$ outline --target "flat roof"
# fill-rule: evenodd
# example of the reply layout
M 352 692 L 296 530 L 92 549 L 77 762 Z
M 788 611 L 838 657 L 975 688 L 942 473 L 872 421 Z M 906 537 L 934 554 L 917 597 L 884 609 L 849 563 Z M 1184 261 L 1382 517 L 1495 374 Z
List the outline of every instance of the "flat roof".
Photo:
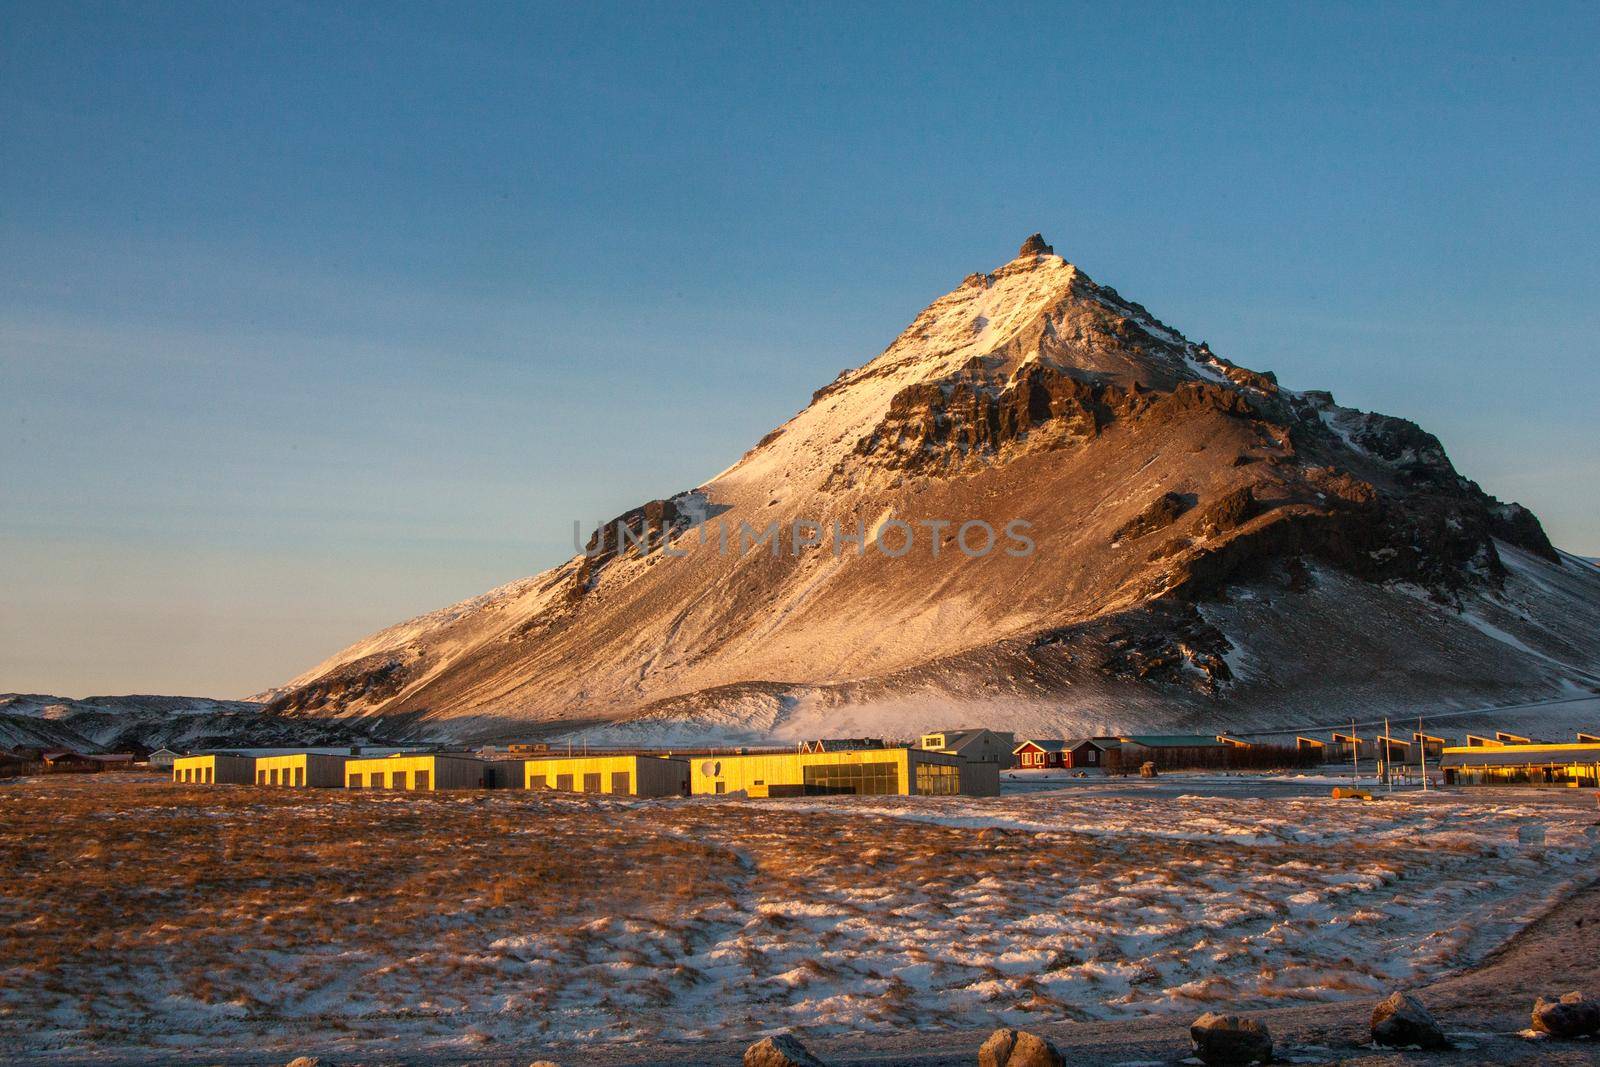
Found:
M 1522 745 L 1502 747 L 1447 748 L 1441 761 L 1443 767 L 1557 765 L 1580 763 L 1600 763 L 1600 744 L 1565 744 L 1561 745 Z

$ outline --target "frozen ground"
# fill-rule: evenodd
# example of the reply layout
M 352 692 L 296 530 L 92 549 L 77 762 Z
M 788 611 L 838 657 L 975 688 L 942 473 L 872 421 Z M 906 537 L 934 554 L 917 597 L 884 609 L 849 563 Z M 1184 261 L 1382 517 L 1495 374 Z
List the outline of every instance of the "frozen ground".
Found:
M 1198 777 L 1022 789 L 997 799 L 836 798 L 827 800 L 634 802 L 519 793 L 411 795 L 267 792 L 245 787 L 181 788 L 158 782 L 29 780 L 0 788 L 0 989 L 0 1047 L 38 1058 L 317 1050 L 328 1054 L 473 1056 L 512 1043 L 559 1049 L 566 1043 L 741 1038 L 788 1026 L 812 1035 L 966 1028 L 1359 998 L 1475 961 L 1595 866 L 1593 801 L 1565 794 L 1399 794 L 1371 803 L 1330 801 L 1316 780 Z

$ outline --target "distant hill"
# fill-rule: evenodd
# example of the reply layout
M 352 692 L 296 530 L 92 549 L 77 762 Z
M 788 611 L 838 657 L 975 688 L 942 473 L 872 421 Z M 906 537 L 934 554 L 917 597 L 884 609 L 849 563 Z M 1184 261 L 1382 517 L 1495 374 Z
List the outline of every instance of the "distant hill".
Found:
M 0 747 L 64 748 L 89 753 L 165 747 L 180 751 L 222 747 L 260 747 L 343 744 L 367 738 L 371 723 L 351 724 L 328 718 L 298 718 L 270 712 L 261 703 L 152 695 L 100 696 L 77 699 L 38 694 L 0 694 Z

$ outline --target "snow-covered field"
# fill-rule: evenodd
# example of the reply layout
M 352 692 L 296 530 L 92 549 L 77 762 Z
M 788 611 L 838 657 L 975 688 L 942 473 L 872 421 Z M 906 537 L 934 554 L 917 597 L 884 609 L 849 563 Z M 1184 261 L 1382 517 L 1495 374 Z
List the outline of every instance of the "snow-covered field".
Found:
M 1593 798 L 1562 793 L 1399 794 L 1369 803 L 1332 801 L 1312 782 L 1197 779 L 1066 784 L 987 798 L 629 801 L 520 793 L 409 795 L 268 792 L 245 787 L 186 788 L 157 783 L 34 780 L 0 786 L 0 1044 L 19 1055 L 123 1050 L 432 1049 L 442 1056 L 483 1045 L 740 1037 L 789 1026 L 811 1033 L 980 1026 L 1360 996 L 1474 961 L 1596 864 Z

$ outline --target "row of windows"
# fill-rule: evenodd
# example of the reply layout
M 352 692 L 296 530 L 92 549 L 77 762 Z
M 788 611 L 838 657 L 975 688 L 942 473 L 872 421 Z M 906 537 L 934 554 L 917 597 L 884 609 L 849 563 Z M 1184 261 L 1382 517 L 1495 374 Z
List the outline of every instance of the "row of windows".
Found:
M 808 795 L 846 794 L 867 795 L 892 795 L 901 793 L 898 764 L 894 762 L 869 762 L 856 764 L 829 764 L 807 765 L 802 768 L 804 792 Z
M 208 784 L 213 783 L 213 769 L 209 767 L 201 768 L 184 768 L 176 770 L 176 780 L 183 783 Z
M 262 785 L 303 787 L 305 783 L 305 767 L 299 766 L 291 768 L 271 769 L 257 769 L 257 784 Z
M 369 774 L 351 772 L 348 776 L 347 784 L 349 788 L 356 789 L 370 788 L 403 790 L 407 789 L 407 771 L 398 770 L 389 772 L 374 771 Z M 431 786 L 431 772 L 427 770 L 417 770 L 410 773 L 410 790 L 429 790 Z
M 574 791 L 575 776 L 571 773 L 551 775 L 530 775 L 527 780 L 528 787 L 535 789 L 548 789 L 560 791 Z M 623 771 L 610 773 L 610 792 L 614 794 L 630 794 L 632 789 L 630 772 Z M 602 792 L 603 773 L 586 773 L 582 776 L 581 793 L 597 793 Z
M 1600 783 L 1600 765 L 1589 764 L 1555 765 L 1543 766 L 1451 768 L 1446 771 L 1447 782 L 1451 784 L 1476 785 L 1493 784 L 1539 784 L 1564 785 L 1573 781 L 1581 787 L 1594 787 Z

